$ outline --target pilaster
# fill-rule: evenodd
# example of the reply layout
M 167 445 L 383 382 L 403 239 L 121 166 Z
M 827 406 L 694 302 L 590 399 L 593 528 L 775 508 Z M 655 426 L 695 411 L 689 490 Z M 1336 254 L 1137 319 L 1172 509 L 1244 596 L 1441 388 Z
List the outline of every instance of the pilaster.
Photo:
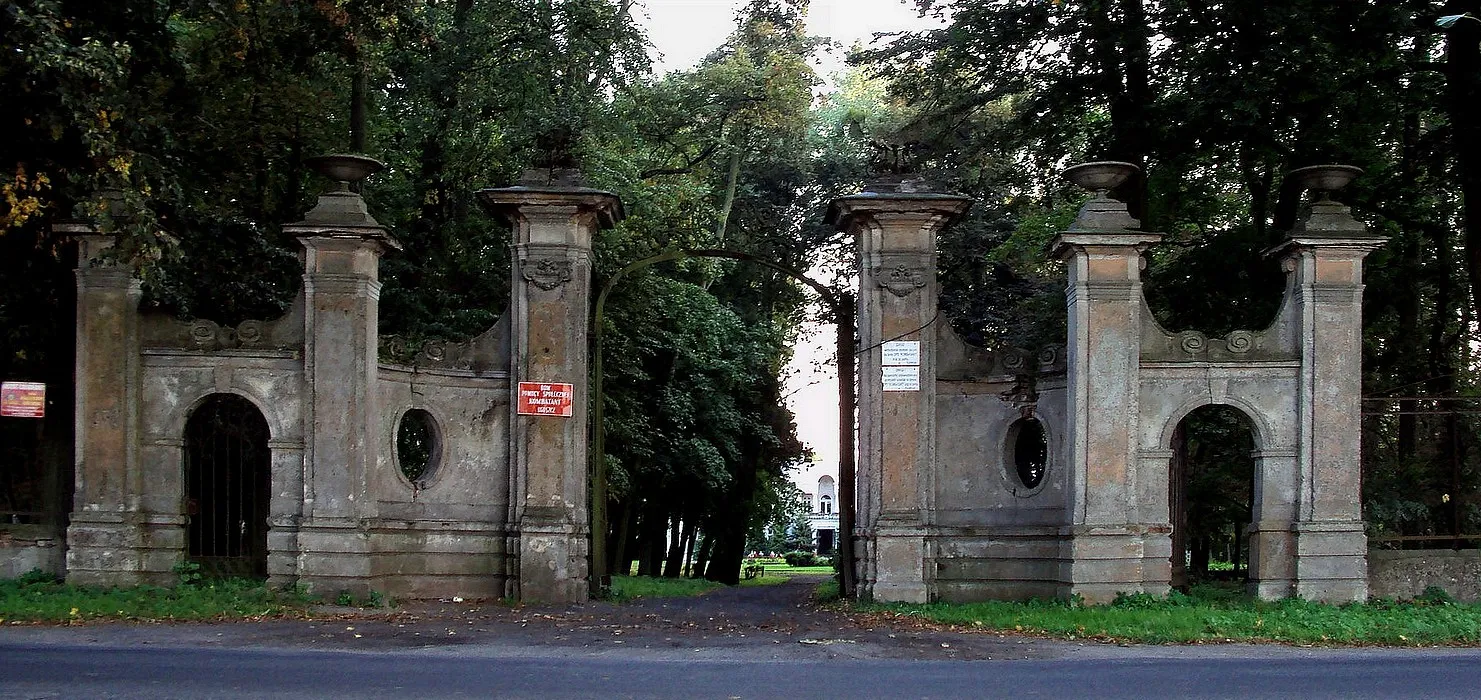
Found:
M 1294 275 L 1300 330 L 1301 371 L 1298 404 L 1299 443 L 1296 460 L 1297 488 L 1294 518 L 1288 534 L 1294 557 L 1294 592 L 1301 597 L 1329 602 L 1364 600 L 1367 596 L 1367 544 L 1361 510 L 1360 400 L 1362 388 L 1361 316 L 1363 259 L 1388 239 L 1368 233 L 1364 225 L 1352 217 L 1349 208 L 1321 194 L 1305 208 L 1297 226 L 1277 250 L 1288 272 Z
M 930 534 L 934 505 L 936 381 L 935 377 L 937 305 L 936 244 L 938 231 L 968 209 L 971 201 L 962 197 L 875 185 L 859 195 L 834 200 L 829 214 L 830 222 L 855 235 L 859 252 L 858 328 L 860 333 L 858 434 L 860 462 L 857 469 L 855 534 L 862 538 L 860 595 L 887 602 L 926 602 L 934 597 L 935 545 Z M 888 340 L 919 344 L 918 388 L 885 391 L 882 346 Z M 911 372 L 909 367 L 891 367 L 891 372 Z
M 1069 418 L 1068 461 L 1071 525 L 1065 533 L 1062 581 L 1068 595 L 1079 595 L 1091 603 L 1108 602 L 1119 592 L 1166 592 L 1170 573 L 1170 525 L 1165 522 L 1148 523 L 1139 498 L 1137 429 L 1140 343 L 1143 310 L 1141 274 L 1144 250 L 1161 239 L 1161 234 L 1141 231 L 1139 222 L 1128 215 L 1125 204 L 1103 194 L 1120 180 L 1106 186 L 1083 206 L 1075 223 L 1053 241 L 1054 256 L 1066 263 L 1068 275 L 1067 414 Z
M 375 517 L 375 500 L 370 493 L 371 472 L 376 466 L 380 409 L 376 387 L 378 364 L 378 265 L 383 252 L 400 246 L 367 211 L 363 199 L 348 188 L 347 181 L 371 174 L 381 166 L 371 159 L 326 155 L 317 165 L 327 176 L 344 178 L 335 190 L 323 194 L 304 220 L 285 226 L 284 231 L 297 237 L 304 248 L 305 369 L 303 509 L 295 532 L 269 532 L 270 562 L 282 561 L 278 548 L 289 547 L 296 558 L 298 582 L 315 591 L 335 592 L 345 590 L 362 596 L 372 589 L 375 572 L 372 541 L 366 523 Z M 342 174 L 325 166 L 342 164 L 360 171 Z M 274 524 L 291 527 L 289 519 L 275 513 Z
M 141 296 L 141 286 L 128 267 L 108 255 L 116 239 L 84 224 L 60 224 L 55 229 L 78 240 L 77 296 L 76 413 L 74 505 L 68 529 L 67 580 L 84 585 L 135 585 L 143 583 L 168 583 L 179 553 L 170 551 L 170 538 L 153 527 L 155 518 L 141 511 L 143 488 L 138 456 L 138 398 L 140 375 L 138 306 Z
M 576 181 L 534 170 L 516 187 L 481 190 L 477 195 L 484 206 L 511 223 L 515 232 L 511 293 L 511 510 L 510 519 L 517 537 L 518 598 L 531 602 L 579 602 L 587 600 L 590 532 L 587 453 L 588 357 L 592 237 L 597 230 L 615 225 L 624 215 L 619 198 L 609 193 L 583 187 Z M 573 409 L 570 416 L 518 414 L 520 381 L 571 384 Z

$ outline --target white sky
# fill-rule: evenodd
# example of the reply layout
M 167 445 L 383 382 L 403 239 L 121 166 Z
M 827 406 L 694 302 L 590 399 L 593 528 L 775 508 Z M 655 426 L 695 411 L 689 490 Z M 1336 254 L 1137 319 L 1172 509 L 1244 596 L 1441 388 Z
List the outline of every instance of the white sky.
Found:
M 691 67 L 725 40 L 734 28 L 735 12 L 745 4 L 744 0 L 638 0 L 643 7 L 635 14 L 648 31 L 650 39 L 662 56 L 655 57 L 655 71 L 659 73 Z M 811 0 L 807 22 L 809 34 L 829 37 L 841 43 L 844 51 L 856 41 L 868 45 L 874 33 L 922 29 L 932 26 L 932 21 L 920 19 L 909 0 Z M 842 52 L 838 51 L 831 57 L 825 56 L 818 73 L 825 78 L 842 66 Z
M 808 326 L 788 370 L 788 404 L 796 418 L 799 437 L 813 449 L 821 472 L 837 474 L 838 446 L 837 375 L 832 363 L 835 336 L 832 326 Z M 643 7 L 636 13 L 660 55 L 655 57 L 655 72 L 660 74 L 691 67 L 723 42 L 734 28 L 735 12 L 746 3 L 742 0 L 638 0 Z M 811 0 L 807 25 L 810 35 L 829 37 L 843 46 L 814 67 L 825 80 L 842 68 L 843 53 L 855 43 L 870 44 L 875 33 L 927 29 L 937 25 L 933 19 L 920 19 L 909 0 Z M 798 484 L 804 491 L 815 492 L 816 484 Z

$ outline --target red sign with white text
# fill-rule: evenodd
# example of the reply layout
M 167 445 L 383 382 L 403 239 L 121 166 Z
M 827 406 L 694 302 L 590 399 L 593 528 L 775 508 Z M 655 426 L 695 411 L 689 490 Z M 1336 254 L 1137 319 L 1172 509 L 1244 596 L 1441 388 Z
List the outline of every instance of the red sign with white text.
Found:
M 45 411 L 45 384 L 30 382 L 2 382 L 0 386 L 0 417 L 43 418 Z
M 517 415 L 532 415 L 569 417 L 573 415 L 573 384 L 565 383 L 520 382 L 518 389 Z

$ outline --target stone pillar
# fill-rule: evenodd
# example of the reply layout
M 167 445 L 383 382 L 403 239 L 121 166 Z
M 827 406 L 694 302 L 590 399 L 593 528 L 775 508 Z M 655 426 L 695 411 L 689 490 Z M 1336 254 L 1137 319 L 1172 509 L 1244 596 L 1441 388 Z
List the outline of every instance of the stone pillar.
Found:
M 1068 171 L 1067 176 L 1098 193 L 1082 207 L 1076 222 L 1053 241 L 1054 256 L 1066 262 L 1068 277 L 1067 403 L 1069 488 L 1071 525 L 1062 544 L 1066 571 L 1061 575 L 1065 595 L 1079 595 L 1091 603 L 1109 602 L 1119 592 L 1165 593 L 1170 576 L 1170 527 L 1166 522 L 1148 523 L 1139 499 L 1137 433 L 1140 339 L 1143 309 L 1141 274 L 1143 250 L 1161 239 L 1161 234 L 1140 231 L 1140 223 L 1128 214 L 1125 204 L 1104 195 L 1120 181 L 1081 183 L 1082 169 L 1114 164 L 1087 164 Z M 1165 495 L 1166 477 L 1159 486 Z
M 1296 302 L 1300 320 L 1301 375 L 1298 402 L 1299 438 L 1297 464 L 1296 520 L 1290 528 L 1294 535 L 1295 593 L 1304 598 L 1328 602 L 1358 601 L 1367 599 L 1367 544 L 1361 510 L 1360 404 L 1362 387 L 1361 313 L 1363 260 L 1368 253 L 1382 245 L 1387 239 L 1369 233 L 1364 225 L 1352 217 L 1348 207 L 1329 199 L 1326 192 L 1339 189 L 1360 171 L 1342 166 L 1316 166 L 1291 173 L 1300 184 L 1318 191 L 1317 199 L 1308 205 L 1294 230 L 1278 250 L 1287 269 L 1295 276 Z
M 87 585 L 169 584 L 173 579 L 172 568 L 183 554 L 184 541 L 181 518 L 143 513 L 138 444 L 138 398 L 140 374 L 138 306 L 142 288 L 127 267 L 106 257 L 116 239 L 84 224 L 60 224 L 55 229 L 78 240 L 76 343 L 75 489 L 67 536 L 67 577 L 70 582 Z
M 860 334 L 858 444 L 855 533 L 840 533 L 856 537 L 860 570 L 859 595 L 883 602 L 926 602 L 934 597 L 935 549 L 930 533 L 934 503 L 936 384 L 936 323 L 945 322 L 937 317 L 936 243 L 939 230 L 970 207 L 968 198 L 920 191 L 912 181 L 889 185 L 870 185 L 862 194 L 833 200 L 829 221 L 856 236 L 859 253 L 858 329 Z M 918 390 L 884 391 L 882 343 L 895 340 L 919 343 Z
M 374 555 L 366 523 L 376 516 L 376 505 L 369 486 L 377 460 L 377 439 L 381 426 L 377 386 L 378 356 L 378 262 L 384 251 L 400 246 L 368 212 L 363 199 L 349 189 L 347 181 L 358 180 L 380 169 L 379 162 L 351 156 L 324 156 L 313 163 L 321 172 L 341 181 L 335 190 L 322 195 L 303 221 L 287 225 L 283 230 L 297 237 L 304 248 L 305 370 L 303 515 L 297 531 L 297 580 L 315 592 L 333 593 L 344 590 L 363 596 L 373 588 Z M 271 544 L 284 541 L 270 533 Z
M 514 228 L 514 259 L 511 289 L 511 441 L 510 445 L 511 525 L 517 537 L 517 598 L 530 602 L 582 602 L 588 598 L 588 559 L 590 531 L 588 480 L 588 340 L 591 297 L 590 280 L 592 236 L 597 230 L 610 227 L 625 216 L 617 196 L 581 186 L 578 176 L 570 172 L 530 171 L 517 187 L 482 190 L 477 194 L 486 208 L 509 221 Z M 569 417 L 518 414 L 519 381 L 572 384 L 573 411 Z
M 1254 493 L 1254 521 L 1248 526 L 1249 548 L 1248 593 L 1265 600 L 1277 600 L 1295 595 L 1295 536 L 1292 525 L 1296 520 L 1297 497 L 1294 486 L 1299 451 L 1292 447 L 1282 446 L 1257 450 L 1252 454 L 1255 460 Z

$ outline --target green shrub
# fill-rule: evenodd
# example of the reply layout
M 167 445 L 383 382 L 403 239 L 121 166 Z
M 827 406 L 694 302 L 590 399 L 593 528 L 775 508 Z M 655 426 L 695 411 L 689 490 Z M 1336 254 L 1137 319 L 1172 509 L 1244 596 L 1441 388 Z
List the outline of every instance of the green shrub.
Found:
M 811 552 L 801 551 L 792 551 L 784 554 L 783 557 L 787 564 L 794 567 L 819 566 L 818 557 Z

